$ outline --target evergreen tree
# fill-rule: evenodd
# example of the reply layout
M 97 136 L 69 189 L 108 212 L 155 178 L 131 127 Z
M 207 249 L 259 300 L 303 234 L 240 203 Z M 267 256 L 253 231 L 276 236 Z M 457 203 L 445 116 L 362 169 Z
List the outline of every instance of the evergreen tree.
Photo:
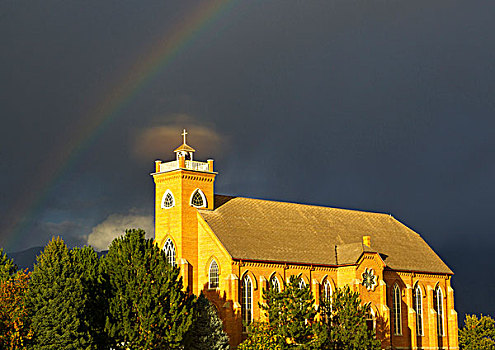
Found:
M 87 313 L 96 312 L 87 306 L 89 297 L 84 287 L 84 280 L 80 275 L 81 267 L 76 267 L 79 258 L 73 258 L 64 242 L 59 238 L 53 238 L 38 258 L 33 271 L 28 296 L 28 303 L 31 316 L 31 327 L 33 334 L 31 349 L 50 350 L 60 349 L 67 350 L 90 350 L 98 348 L 98 344 L 91 329 L 94 326 L 87 322 Z M 89 263 L 85 267 L 91 269 L 96 268 Z
M 194 320 L 191 328 L 185 338 L 185 350 L 229 350 L 229 339 L 227 335 L 223 330 L 221 320 L 218 316 L 215 306 L 211 304 L 202 292 L 198 298 L 197 298 L 194 309 Z
M 12 259 L 9 259 L 5 253 L 4 254 L 3 248 L 0 248 L 0 281 L 4 281 L 9 278 L 16 272 L 17 268 L 14 264 Z
M 466 315 L 463 328 L 459 330 L 459 347 L 464 350 L 486 349 L 488 350 L 495 349 L 495 321 L 489 316 L 485 316 L 481 315 L 479 319 L 476 315 Z
M 111 243 L 108 253 L 104 259 L 105 270 L 108 275 L 111 293 L 109 300 L 109 313 L 105 328 L 112 339 L 112 349 L 131 349 L 135 350 L 146 349 L 180 349 L 184 340 L 184 336 L 191 326 L 193 320 L 192 299 L 183 290 L 182 280 L 179 275 L 179 269 L 168 264 L 165 253 L 151 240 L 145 239 L 144 230 L 128 230 L 124 237 L 118 238 Z
M 284 289 L 279 292 L 275 289 L 269 288 L 263 291 L 263 296 L 266 303 L 259 306 L 267 312 L 269 325 L 277 334 L 282 349 L 289 349 L 293 348 L 302 349 L 310 349 L 315 343 L 315 318 L 317 313 L 314 307 L 314 300 L 311 292 L 309 286 L 300 287 L 300 279 L 295 276 L 291 276 L 288 284 L 285 284 Z
M 381 342 L 375 338 L 375 332 L 368 330 L 366 320 L 369 310 L 369 305 L 362 305 L 358 292 L 352 292 L 348 286 L 338 289 L 334 292 L 330 302 L 323 298 L 320 302 L 320 319 L 318 336 L 319 346 L 320 349 L 358 350 L 365 349 L 372 350 L 381 348 Z

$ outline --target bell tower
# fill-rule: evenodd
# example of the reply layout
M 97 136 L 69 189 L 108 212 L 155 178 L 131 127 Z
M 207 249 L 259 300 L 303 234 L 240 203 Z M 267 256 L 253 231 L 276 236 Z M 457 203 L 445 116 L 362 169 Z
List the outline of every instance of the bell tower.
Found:
M 164 248 L 170 262 L 178 264 L 181 269 L 184 279 L 184 285 L 189 287 L 194 294 L 199 292 L 197 283 L 198 273 L 198 226 L 197 213 L 198 209 L 212 210 L 214 206 L 214 183 L 216 174 L 213 170 L 213 160 L 209 159 L 205 162 L 193 160 L 195 149 L 188 145 L 186 141 L 187 133 L 185 129 L 182 134 L 183 142 L 179 147 L 175 149 L 176 159 L 169 162 L 155 161 L 155 172 L 151 174 L 155 183 L 155 241 L 160 248 Z

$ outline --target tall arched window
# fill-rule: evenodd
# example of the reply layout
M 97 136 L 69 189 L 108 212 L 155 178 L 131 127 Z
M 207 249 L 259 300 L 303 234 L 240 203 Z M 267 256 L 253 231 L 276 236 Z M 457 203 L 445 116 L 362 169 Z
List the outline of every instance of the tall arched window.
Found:
M 204 194 L 200 189 L 197 189 L 192 193 L 190 201 L 190 205 L 195 207 L 198 208 L 202 208 L 207 206 L 206 198 Z
M 270 285 L 272 289 L 279 293 L 280 293 L 281 290 L 280 285 L 278 278 L 274 275 L 273 275 L 270 280 Z
M 176 262 L 176 254 L 175 247 L 171 239 L 169 237 L 166 241 L 163 249 L 165 253 L 167 260 L 167 261 L 170 265 L 175 266 Z
M 437 313 L 437 328 L 438 336 L 444 336 L 444 319 L 443 298 L 443 293 L 440 287 L 438 285 L 435 290 L 434 297 L 434 308 Z
M 306 284 L 303 278 L 301 277 L 299 282 L 298 285 L 299 289 L 302 289 L 306 287 Z
M 209 287 L 210 289 L 214 289 L 219 287 L 219 270 L 217 262 L 214 260 L 210 263 L 209 272 Z
M 419 285 L 416 285 L 416 286 L 414 290 L 414 309 L 416 313 L 416 328 L 417 334 L 418 336 L 422 336 L 424 335 L 423 324 L 423 308 L 422 293 L 421 289 Z
M 373 309 L 370 304 L 369 309 L 367 316 L 367 325 L 369 330 L 371 331 L 376 330 L 376 315 L 374 309 Z
M 251 278 L 247 274 L 243 279 L 242 285 L 241 306 L 241 311 L 243 323 L 243 332 L 247 332 L 247 326 L 251 323 L 253 318 L 252 307 L 252 295 L 253 295 Z
M 323 294 L 326 301 L 329 302 L 331 301 L 331 297 L 332 293 L 331 283 L 327 280 L 326 279 L 323 285 Z
M 402 333 L 401 310 L 401 292 L 399 287 L 396 283 L 393 288 L 393 320 L 394 334 L 397 335 L 401 335 Z
M 175 200 L 173 195 L 171 191 L 168 189 L 167 189 L 162 198 L 161 207 L 164 209 L 168 209 L 172 208 L 175 204 Z

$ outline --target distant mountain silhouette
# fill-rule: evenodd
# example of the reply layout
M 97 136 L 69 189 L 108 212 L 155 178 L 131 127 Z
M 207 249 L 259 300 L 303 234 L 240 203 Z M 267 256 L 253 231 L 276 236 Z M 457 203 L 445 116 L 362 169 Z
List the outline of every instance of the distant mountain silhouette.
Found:
M 39 256 L 44 249 L 44 245 L 39 247 L 33 247 L 19 252 L 7 253 L 7 256 L 12 259 L 17 266 L 19 270 L 23 270 L 27 268 L 31 272 L 37 260 L 37 256 Z M 98 251 L 96 252 L 99 257 L 107 254 L 108 250 L 103 251 Z

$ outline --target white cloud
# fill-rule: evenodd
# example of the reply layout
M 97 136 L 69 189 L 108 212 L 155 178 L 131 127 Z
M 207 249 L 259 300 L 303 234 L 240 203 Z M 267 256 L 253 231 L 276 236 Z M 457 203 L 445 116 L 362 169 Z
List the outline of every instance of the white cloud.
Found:
M 190 116 L 186 115 L 174 115 L 161 121 L 156 125 L 142 129 L 136 130 L 132 147 L 132 153 L 135 158 L 140 161 L 160 158 L 160 155 L 166 156 L 170 156 L 173 150 L 181 144 L 182 137 L 181 134 L 184 127 L 188 131 L 187 143 L 198 151 L 207 156 L 218 156 L 225 147 L 226 138 L 220 135 L 213 127 L 200 124 L 197 120 Z
M 93 228 L 87 239 L 87 244 L 98 250 L 103 250 L 107 249 L 111 242 L 116 238 L 124 234 L 126 229 L 139 228 L 145 230 L 147 238 L 154 238 L 154 225 L 153 216 L 147 215 L 139 215 L 132 211 L 126 215 L 120 214 L 111 214 L 102 222 L 94 227 Z

